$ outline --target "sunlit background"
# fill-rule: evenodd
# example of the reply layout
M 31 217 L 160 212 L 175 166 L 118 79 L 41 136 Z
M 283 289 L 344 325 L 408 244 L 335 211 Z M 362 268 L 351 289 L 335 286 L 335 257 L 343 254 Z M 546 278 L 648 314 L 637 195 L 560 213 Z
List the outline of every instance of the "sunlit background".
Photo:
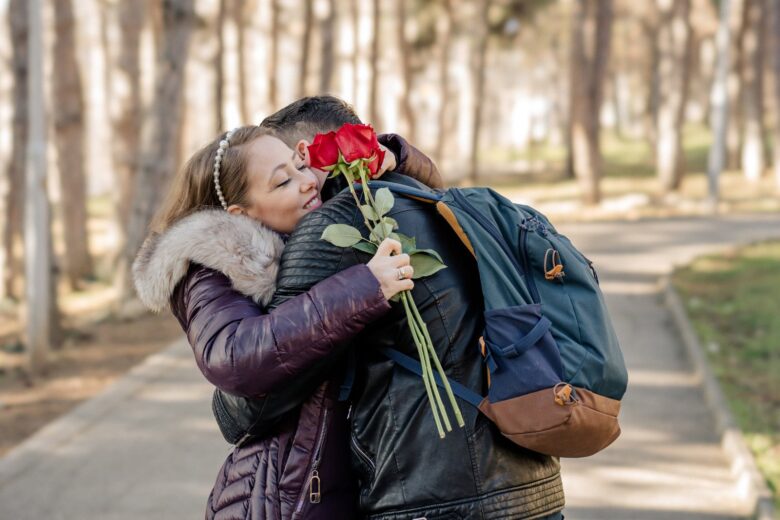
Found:
M 448 185 L 490 185 L 518 202 L 534 205 L 558 223 L 634 221 L 638 219 L 770 215 L 780 210 L 780 1 L 767 0 L 0 0 L 0 355 L 0 410 L 10 433 L 0 437 L 0 455 L 48 421 L 102 389 L 109 381 L 181 334 L 172 318 L 144 315 L 133 294 L 127 271 L 172 175 L 191 153 L 231 127 L 254 123 L 301 96 L 329 93 L 345 99 L 379 132 L 399 132 L 436 161 Z M 780 483 L 779 416 L 764 425 L 773 434 L 762 449 L 774 453 L 768 473 Z M 710 285 L 690 273 L 680 283 L 700 311 Z M 705 342 L 721 345 L 708 325 L 731 314 L 718 308 L 702 315 Z M 767 263 L 747 276 L 774 271 L 780 261 L 780 251 L 767 245 Z M 764 329 L 751 320 L 731 339 Z M 763 311 L 777 304 L 776 298 L 761 299 Z M 771 328 L 763 336 L 780 340 L 780 330 Z M 780 273 L 761 285 L 780 284 Z

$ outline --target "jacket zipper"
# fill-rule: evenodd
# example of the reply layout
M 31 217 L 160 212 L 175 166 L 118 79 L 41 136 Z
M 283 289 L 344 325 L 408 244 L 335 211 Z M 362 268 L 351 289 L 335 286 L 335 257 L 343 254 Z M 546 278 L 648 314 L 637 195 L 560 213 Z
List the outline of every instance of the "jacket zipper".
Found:
M 299 514 L 302 510 L 305 503 L 306 493 L 306 487 L 309 487 L 309 503 L 319 503 L 321 500 L 321 483 L 318 471 L 320 460 L 321 450 L 325 435 L 328 412 L 326 407 L 323 416 L 321 430 L 315 446 L 314 459 L 309 472 L 309 476 L 301 490 L 299 500 L 294 514 Z
M 528 286 L 534 303 L 540 303 L 540 297 L 534 280 L 530 268 L 527 252 L 527 237 L 528 231 L 526 227 L 520 225 L 520 236 L 521 258 L 524 272 L 526 277 Z
M 351 442 L 360 456 L 370 467 L 373 473 L 376 468 L 374 463 L 372 462 L 370 458 L 365 452 L 359 445 L 354 435 L 351 435 Z

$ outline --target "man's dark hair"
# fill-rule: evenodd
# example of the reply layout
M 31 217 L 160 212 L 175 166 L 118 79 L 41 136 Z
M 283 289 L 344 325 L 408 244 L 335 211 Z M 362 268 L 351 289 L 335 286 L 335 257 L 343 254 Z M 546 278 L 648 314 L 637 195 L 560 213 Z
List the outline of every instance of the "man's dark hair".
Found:
M 301 139 L 311 140 L 316 134 L 336 130 L 346 123 L 360 124 L 361 120 L 350 105 L 344 101 L 336 97 L 328 95 L 322 95 L 302 98 L 288 105 L 266 118 L 260 123 L 261 127 L 270 129 L 291 148 Z
M 322 95 L 302 98 L 288 105 L 266 118 L 260 123 L 260 127 L 269 129 L 280 139 L 293 149 L 302 138 L 311 141 L 316 134 L 334 131 L 347 123 L 358 124 L 362 123 L 352 107 L 345 101 L 331 95 Z M 321 191 L 321 200 L 328 200 L 347 187 L 346 181 L 341 176 L 326 181 Z

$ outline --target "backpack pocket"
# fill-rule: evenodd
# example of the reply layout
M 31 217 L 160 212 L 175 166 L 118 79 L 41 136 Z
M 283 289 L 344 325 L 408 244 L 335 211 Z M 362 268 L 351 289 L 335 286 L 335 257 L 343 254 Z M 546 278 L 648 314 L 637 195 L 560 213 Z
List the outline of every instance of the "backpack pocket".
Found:
M 489 399 L 494 402 L 552 387 L 563 380 L 563 366 L 559 351 L 550 331 L 551 323 L 547 318 L 541 316 L 541 304 L 529 304 L 485 311 L 485 328 L 483 337 L 487 348 L 486 358 L 491 374 L 491 383 L 489 391 Z

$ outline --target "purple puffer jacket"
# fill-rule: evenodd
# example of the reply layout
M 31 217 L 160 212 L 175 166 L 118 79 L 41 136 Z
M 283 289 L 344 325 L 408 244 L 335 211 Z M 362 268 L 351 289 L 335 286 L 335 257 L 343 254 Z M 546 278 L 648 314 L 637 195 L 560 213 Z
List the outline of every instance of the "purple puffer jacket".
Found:
M 200 369 L 209 381 L 226 392 L 247 397 L 261 396 L 296 382 L 296 375 L 330 354 L 391 308 L 374 276 L 365 265 L 356 265 L 324 281 L 307 292 L 283 304 L 269 314 L 263 310 L 272 296 L 283 243 L 277 235 L 248 217 L 232 215 L 220 210 L 205 210 L 186 217 L 160 235 L 154 234 L 147 239 L 133 266 L 135 287 L 144 304 L 156 310 L 169 306 L 186 333 Z M 268 436 L 236 447 L 222 466 L 207 504 L 206 518 L 218 520 L 353 519 L 358 491 L 350 471 L 346 410 L 330 391 L 337 385 L 322 383 L 299 411 L 284 418 Z

